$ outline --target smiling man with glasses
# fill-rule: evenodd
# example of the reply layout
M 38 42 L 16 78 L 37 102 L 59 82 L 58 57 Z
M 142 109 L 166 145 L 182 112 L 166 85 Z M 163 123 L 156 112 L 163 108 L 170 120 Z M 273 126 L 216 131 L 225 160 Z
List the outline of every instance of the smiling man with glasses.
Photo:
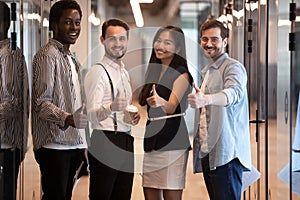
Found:
M 228 34 L 227 30 L 222 23 L 216 20 L 211 20 L 204 23 L 201 27 L 201 46 L 205 55 L 208 60 L 208 65 L 204 67 L 201 72 L 203 81 L 200 88 L 194 86 L 196 93 L 189 94 L 188 99 L 190 105 L 194 108 L 201 108 L 199 126 L 194 141 L 193 149 L 194 151 L 194 173 L 203 172 L 205 183 L 209 194 L 210 200 L 240 200 L 241 196 L 242 182 L 243 171 L 251 169 L 250 135 L 249 128 L 249 117 L 247 93 L 247 74 L 243 65 L 239 62 L 229 57 L 226 52 L 226 48 L 228 41 Z
M 201 46 L 203 49 L 204 54 L 210 58 L 214 61 L 216 61 L 219 57 L 221 55 L 224 53 L 225 53 L 225 48 L 227 45 L 228 40 L 227 35 L 227 31 L 221 22 L 219 22 L 221 27 L 220 28 L 216 26 L 217 27 L 208 27 L 201 31 L 201 36 L 200 40 L 201 42 Z M 223 28 L 223 32 L 222 30 Z

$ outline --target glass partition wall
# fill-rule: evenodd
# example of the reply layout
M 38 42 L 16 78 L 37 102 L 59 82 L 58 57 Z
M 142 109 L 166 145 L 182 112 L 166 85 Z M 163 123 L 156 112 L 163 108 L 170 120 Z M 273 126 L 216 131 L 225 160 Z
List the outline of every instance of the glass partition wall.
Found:
M 297 32 L 299 30 L 296 17 L 299 9 L 299 1 L 291 1 L 279 0 L 275 1 L 265 0 L 235 0 L 223 2 L 225 9 L 231 4 L 232 11 L 228 12 L 233 14 L 231 37 L 235 39 L 230 43 L 229 54 L 245 64 L 248 74 L 248 89 L 250 116 L 250 122 L 252 149 L 252 157 L 253 165 L 260 171 L 261 175 L 260 179 L 250 186 L 243 196 L 244 199 L 300 199 L 299 188 L 299 158 L 297 155 L 299 137 L 296 120 L 297 114 L 299 90 L 297 73 L 299 64 L 297 43 L 299 39 Z M 243 15 L 237 15 L 243 8 Z M 241 24 L 243 28 L 238 28 Z
M 40 186 L 40 178 L 38 166 L 34 160 L 34 157 L 32 149 L 30 114 L 31 79 L 31 69 L 33 57 L 37 50 L 48 41 L 49 35 L 48 28 L 49 24 L 48 20 L 50 7 L 55 1 L 25 0 L 2 0 L 9 6 L 10 10 L 11 21 L 8 36 L 10 39 L 10 47 L 14 53 L 15 47 L 21 51 L 24 57 L 26 65 L 24 69 L 26 71 L 27 77 L 24 76 L 23 85 L 20 86 L 24 97 L 22 103 L 24 113 L 23 120 L 23 126 L 19 127 L 19 121 L 15 115 L 16 120 L 13 121 L 14 125 L 13 124 L 14 129 L 13 134 L 20 128 L 23 133 L 22 145 L 24 149 L 24 157 L 21 156 L 21 162 L 18 175 L 15 197 L 4 198 L 4 194 L 8 191 L 4 186 L 8 181 L 3 179 L 4 173 L 8 171 L 1 165 L 0 178 L 0 199 L 9 199 L 13 198 L 20 199 L 40 199 L 40 195 L 41 191 Z M 15 92 L 19 86 L 18 72 L 19 68 L 13 71 L 13 83 L 12 90 Z M 17 58 L 12 59 L 14 67 L 18 65 Z M 12 99 L 16 97 L 15 101 L 17 101 L 17 94 L 12 94 Z M 6 143 L 2 142 L 0 148 L 5 147 Z M 13 168 L 18 167 L 13 160 Z M 27 89 L 24 82 L 28 82 L 28 87 Z M 7 96 L 1 96 L 2 101 Z M 4 82 L 3 76 L 1 80 L 3 84 Z M 0 139 L 3 139 L 2 134 Z
M 48 29 L 47 24 L 43 21 L 45 13 L 49 12 L 49 8 L 52 1 L 28 0 L 21 0 L 16 2 L 19 6 L 19 14 L 17 18 L 20 28 L 17 32 L 18 38 L 18 44 L 22 49 L 26 60 L 27 66 L 28 77 L 29 87 L 29 96 L 31 96 L 31 72 L 32 60 L 34 55 L 38 50 L 47 40 L 46 34 Z M 26 153 L 19 172 L 19 180 L 17 188 L 18 194 L 16 199 L 40 199 L 40 195 L 41 191 L 40 186 L 40 176 L 38 166 L 34 161 L 34 157 L 32 148 L 31 131 L 31 119 L 29 111 L 29 120 L 28 125 L 26 128 L 29 132 L 28 136 L 27 149 Z M 28 103 L 30 110 L 30 99 Z
M 29 92 L 30 70 L 32 56 L 40 45 L 38 44 L 39 38 L 39 24 L 37 16 L 39 12 L 39 1 L 35 2 L 28 0 L 22 0 L 18 1 L 12 0 L 1 0 L 9 7 L 10 25 L 7 35 L 9 39 L 9 50 L 4 51 L 5 46 L 1 46 L 1 98 L 1 136 L 0 143 L 1 147 L 0 157 L 1 161 L 0 172 L 0 199 L 34 199 L 34 193 L 33 184 L 37 183 L 34 179 L 37 174 L 32 169 L 32 162 L 28 163 L 26 159 L 30 156 L 31 140 L 28 138 L 30 126 L 30 90 Z M 5 20 L 4 11 L 1 9 L 1 23 Z M 19 171 L 18 174 L 9 174 L 10 170 L 14 171 Z M 1 32 L 5 29 L 1 26 Z M 29 177 L 33 181 L 27 181 Z M 6 174 L 12 176 L 7 178 Z M 17 187 L 12 187 L 15 183 Z M 2 37 L 0 42 L 3 42 Z M 8 61 L 4 59 L 9 58 Z M 20 165 L 17 164 L 21 161 Z
M 278 115 L 277 130 L 278 137 L 277 142 L 277 149 L 278 155 L 282 156 L 282 159 L 278 159 L 278 170 L 280 170 L 279 176 L 280 180 L 279 185 L 278 195 L 286 195 L 280 197 L 289 197 L 289 199 L 300 199 L 300 184 L 299 180 L 300 162 L 299 147 L 300 143 L 299 122 L 299 67 L 300 63 L 299 56 L 299 18 L 300 0 L 285 1 L 281 0 L 278 3 L 278 77 L 278 96 L 277 111 Z
M 300 200 L 300 171 L 300 139 L 299 88 L 300 62 L 299 58 L 300 26 L 298 19 L 300 4 L 300 0 L 278 0 L 274 1 L 268 0 L 222 0 L 218 1 L 188 1 L 180 3 L 181 11 L 181 24 L 198 53 L 191 52 L 189 60 L 193 72 L 198 73 L 205 64 L 205 59 L 202 58 L 196 45 L 199 39 L 199 27 L 204 20 L 212 16 L 225 16 L 227 25 L 230 29 L 229 47 L 228 51 L 230 55 L 244 64 L 248 73 L 248 84 L 252 151 L 253 166 L 261 172 L 261 178 L 250 186 L 243 194 L 242 200 L 287 199 Z M 30 87 L 32 58 L 39 48 L 46 43 L 51 36 L 48 30 L 49 23 L 48 19 L 50 7 L 56 1 L 30 0 L 3 0 L 11 8 L 16 11 L 16 19 L 11 24 L 8 36 L 13 37 L 16 47 L 20 48 L 25 58 L 29 84 Z M 23 140 L 27 150 L 25 157 L 20 167 L 17 183 L 16 199 L 40 199 L 40 174 L 32 152 L 32 145 L 30 131 L 30 114 L 28 123 L 23 124 L 24 135 L 28 132 L 29 137 Z M 0 200 L 3 193 L 3 169 L 0 165 Z M 190 8 L 191 4 L 197 5 L 191 16 Z M 195 73 L 196 81 L 200 82 L 198 74 Z M 23 105 L 25 112 L 27 103 L 25 100 Z M 88 32 L 88 26 L 82 32 Z M 24 123 L 26 120 L 28 115 L 24 115 Z M 23 97 L 27 95 L 24 91 Z M 185 8 L 189 12 L 184 12 Z
M 231 56 L 244 64 L 248 73 L 248 93 L 249 99 L 252 158 L 253 165 L 261 174 L 260 179 L 254 182 L 243 194 L 243 199 L 256 199 L 260 200 L 267 199 L 300 199 L 300 186 L 299 169 L 300 157 L 299 153 L 300 145 L 300 117 L 298 113 L 299 83 L 299 44 L 299 24 L 298 20 L 300 1 L 293 1 L 279 0 L 275 1 L 265 0 L 222 0 L 218 1 L 181 2 L 181 19 L 183 28 L 188 32 L 199 31 L 199 27 L 203 21 L 211 17 L 217 17 L 227 25 L 230 31 L 228 52 Z M 199 59 L 195 59 L 198 73 L 204 65 L 202 57 L 198 50 Z M 191 4 L 195 4 L 194 10 L 189 9 Z M 199 38 L 199 32 L 193 35 Z M 214 6 L 215 2 L 219 6 Z
M 261 178 L 244 193 L 244 199 L 300 199 L 299 188 L 300 188 L 296 165 L 300 166 L 296 156 L 296 139 L 300 137 L 297 135 L 297 125 L 296 123 L 299 86 L 297 90 L 297 66 L 299 66 L 297 55 L 297 34 L 289 34 L 292 32 L 297 32 L 297 23 L 293 21 L 289 13 L 295 14 L 295 21 L 297 13 L 296 11 L 299 6 L 299 2 L 280 0 L 276 1 L 250 0 L 241 1 L 239 2 L 244 4 L 244 42 L 243 46 L 244 57 L 243 61 L 248 72 L 248 79 L 250 114 L 250 122 L 252 145 L 252 160 L 254 165 L 261 173 Z M 237 43 L 234 47 L 235 51 L 241 51 L 241 44 Z M 234 0 L 233 5 L 238 4 L 239 0 Z M 235 38 L 235 32 L 233 31 L 231 36 Z M 290 11 L 295 6 L 294 10 Z

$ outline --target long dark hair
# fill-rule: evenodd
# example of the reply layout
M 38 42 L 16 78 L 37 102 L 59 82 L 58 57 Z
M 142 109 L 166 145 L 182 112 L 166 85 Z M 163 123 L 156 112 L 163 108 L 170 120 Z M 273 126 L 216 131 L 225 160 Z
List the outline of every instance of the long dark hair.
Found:
M 146 105 L 146 100 L 149 96 L 150 92 L 152 88 L 152 84 L 157 83 L 161 70 L 161 68 L 156 66 L 161 64 L 161 60 L 156 57 L 155 51 L 153 47 L 155 42 L 159 37 L 162 32 L 167 31 L 171 33 L 171 35 L 175 42 L 175 49 L 178 49 L 179 51 L 175 53 L 173 58 L 169 66 L 175 70 L 179 67 L 183 67 L 188 68 L 187 64 L 186 55 L 185 39 L 184 34 L 181 28 L 173 26 L 164 26 L 166 27 L 162 27 L 157 31 L 153 40 L 152 47 L 152 51 L 147 69 L 145 83 L 139 96 L 139 104 L 143 106 Z

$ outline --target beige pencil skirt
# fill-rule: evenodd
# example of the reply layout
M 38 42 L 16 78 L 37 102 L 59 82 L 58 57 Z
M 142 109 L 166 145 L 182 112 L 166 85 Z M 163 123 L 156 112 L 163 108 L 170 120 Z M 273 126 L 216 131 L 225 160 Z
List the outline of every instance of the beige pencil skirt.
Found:
M 146 152 L 144 156 L 143 167 L 143 179 L 142 183 L 143 187 L 154 188 L 159 189 L 180 190 L 185 188 L 186 171 L 188 156 L 188 150 L 178 150 L 174 151 L 166 151 L 160 152 L 154 151 L 147 153 Z

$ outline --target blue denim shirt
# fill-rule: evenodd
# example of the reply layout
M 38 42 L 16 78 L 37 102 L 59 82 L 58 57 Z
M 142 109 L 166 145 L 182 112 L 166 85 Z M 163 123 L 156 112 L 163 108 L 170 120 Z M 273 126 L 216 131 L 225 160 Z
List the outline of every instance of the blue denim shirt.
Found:
M 247 74 L 243 65 L 239 62 L 229 57 L 227 53 L 224 53 L 216 62 L 208 64 L 201 72 L 203 77 L 209 72 L 209 76 L 206 83 L 205 94 L 214 94 L 222 91 L 227 97 L 227 106 L 216 106 L 212 105 L 206 106 L 206 118 L 208 126 L 208 133 L 207 138 L 209 153 L 209 160 L 210 168 L 214 169 L 219 166 L 225 165 L 233 159 L 238 158 L 242 165 L 247 169 L 251 170 L 251 153 L 250 142 L 249 119 L 247 84 Z M 201 172 L 201 158 L 206 155 L 200 151 L 199 133 L 195 134 L 193 150 L 194 152 L 194 173 Z

